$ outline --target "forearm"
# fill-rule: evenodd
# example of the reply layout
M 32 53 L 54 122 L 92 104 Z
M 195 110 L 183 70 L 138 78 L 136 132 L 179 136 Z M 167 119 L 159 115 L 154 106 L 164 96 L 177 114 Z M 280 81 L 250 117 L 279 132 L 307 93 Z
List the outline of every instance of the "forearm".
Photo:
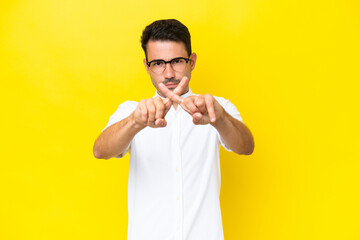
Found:
M 118 156 L 124 152 L 134 137 L 142 128 L 135 128 L 134 126 L 135 124 L 133 120 L 131 115 L 124 119 L 117 123 L 116 123 L 109 127 L 103 132 L 100 135 L 96 140 L 94 144 L 93 151 L 95 157 L 101 159 L 107 159 Z
M 240 121 L 236 119 L 231 116 L 225 111 L 222 117 L 216 120 L 216 122 L 211 124 L 216 128 L 220 135 L 222 140 L 226 146 L 234 152 L 238 154 L 242 154 L 249 155 L 253 152 L 254 148 L 254 142 L 253 137 L 249 129 Z

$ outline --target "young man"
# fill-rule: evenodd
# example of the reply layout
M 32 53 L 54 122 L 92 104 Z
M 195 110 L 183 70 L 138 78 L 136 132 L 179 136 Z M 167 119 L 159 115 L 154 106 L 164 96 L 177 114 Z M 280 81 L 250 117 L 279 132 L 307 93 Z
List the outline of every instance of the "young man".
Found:
M 190 34 L 186 26 L 174 19 L 156 21 L 146 27 L 141 40 L 145 54 L 144 65 L 157 91 L 154 97 L 137 102 L 129 101 L 122 103 L 111 117 L 108 124 L 94 143 L 94 154 L 96 158 L 108 159 L 112 157 L 122 157 L 126 152 L 130 152 L 130 163 L 128 189 L 128 240 L 224 240 L 219 198 L 220 190 L 220 173 L 219 150 L 220 144 L 230 151 L 240 154 L 252 154 L 254 146 L 253 137 L 248 129 L 242 122 L 240 114 L 232 103 L 223 98 L 210 95 L 194 95 L 189 87 L 189 82 L 196 63 L 197 55 L 191 51 Z

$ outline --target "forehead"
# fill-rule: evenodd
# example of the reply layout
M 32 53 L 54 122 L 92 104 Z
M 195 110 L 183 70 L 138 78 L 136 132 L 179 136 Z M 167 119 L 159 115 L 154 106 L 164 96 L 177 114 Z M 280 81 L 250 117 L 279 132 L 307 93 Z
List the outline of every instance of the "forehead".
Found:
M 148 61 L 150 61 L 156 59 L 162 59 L 167 61 L 174 58 L 179 57 L 183 57 L 187 58 L 188 56 L 187 52 L 185 48 L 185 44 L 183 42 L 167 41 L 154 41 L 152 40 L 147 43 L 147 53 Z

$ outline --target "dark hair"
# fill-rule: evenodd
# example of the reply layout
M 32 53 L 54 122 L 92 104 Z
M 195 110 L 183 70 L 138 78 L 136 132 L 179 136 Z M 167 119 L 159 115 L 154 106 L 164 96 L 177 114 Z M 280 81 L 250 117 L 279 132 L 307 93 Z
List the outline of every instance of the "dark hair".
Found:
M 166 19 L 162 20 L 158 20 L 154 22 L 149 25 L 144 29 L 141 37 L 141 41 L 142 47 L 145 53 L 146 58 L 147 60 L 147 53 L 146 51 L 147 47 L 147 43 L 151 40 L 183 42 L 185 45 L 186 50 L 189 57 L 191 54 L 191 39 L 189 31 L 187 27 L 179 21 L 175 19 Z

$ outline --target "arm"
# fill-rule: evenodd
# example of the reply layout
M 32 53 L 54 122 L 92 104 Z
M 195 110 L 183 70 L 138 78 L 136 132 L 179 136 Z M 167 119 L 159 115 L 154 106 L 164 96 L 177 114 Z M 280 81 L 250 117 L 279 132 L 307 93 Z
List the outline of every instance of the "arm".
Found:
M 130 116 L 116 123 L 109 127 L 103 132 L 100 135 L 96 140 L 94 144 L 93 151 L 94 156 L 99 159 L 110 159 L 108 158 L 119 156 L 124 153 L 124 152 L 129 145 L 134 136 L 142 129 L 140 128 L 135 128 L 135 124 L 132 120 L 132 114 Z
M 210 124 L 215 127 L 219 133 L 224 144 L 235 153 L 249 155 L 253 153 L 254 147 L 254 142 L 253 137 L 249 129 L 240 121 L 234 118 L 230 115 L 224 110 L 222 116 L 217 118 L 217 120 L 213 123 Z
M 216 128 L 226 146 L 237 154 L 242 154 L 249 155 L 253 152 L 254 144 L 253 136 L 247 127 L 241 122 L 229 115 L 211 94 L 192 96 L 185 98 L 180 97 L 176 93 L 172 92 L 164 85 L 160 83 L 159 87 L 164 94 L 172 101 L 180 104 L 185 111 L 192 115 L 194 124 L 210 124 Z

